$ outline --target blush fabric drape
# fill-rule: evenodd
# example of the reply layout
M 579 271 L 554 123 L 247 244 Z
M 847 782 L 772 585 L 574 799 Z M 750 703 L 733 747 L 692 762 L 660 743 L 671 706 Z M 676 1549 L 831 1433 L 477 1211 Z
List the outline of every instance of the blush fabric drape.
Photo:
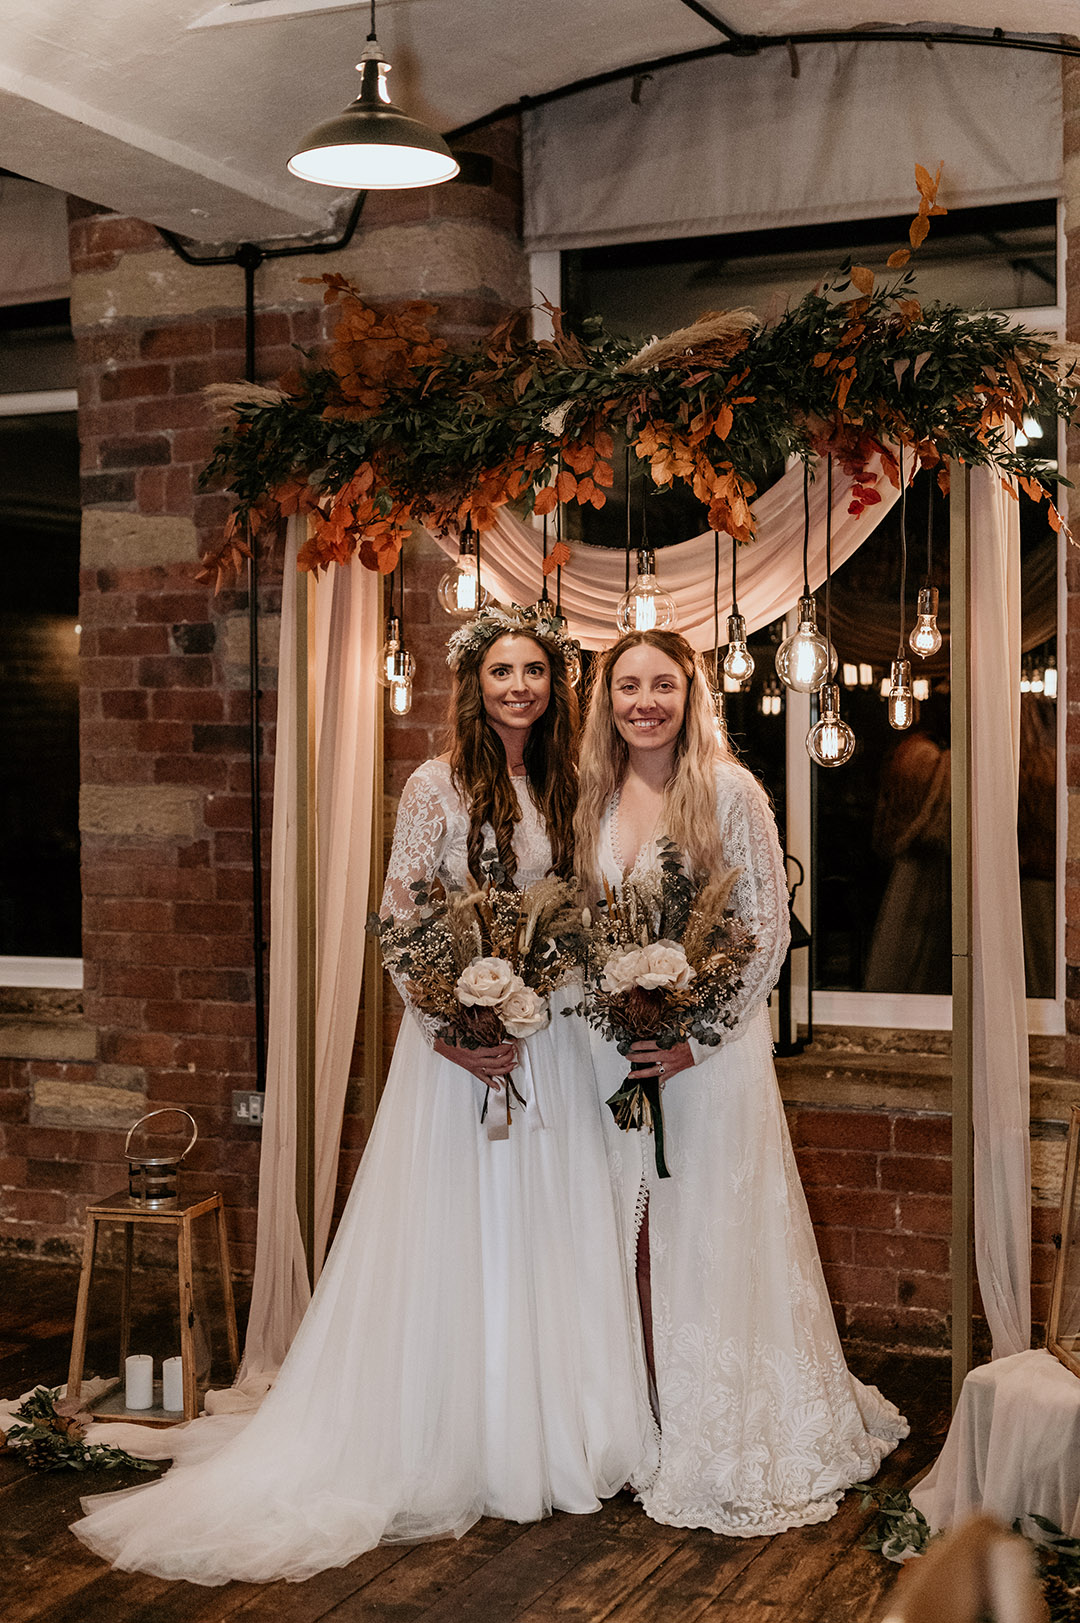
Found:
M 380 640 L 378 578 L 355 562 L 321 574 L 315 587 L 316 790 L 318 917 L 316 1036 L 316 1258 L 322 1261 L 332 1214 L 344 1103 L 361 989 L 370 869 L 371 824 L 376 765 L 374 755 L 375 715 L 383 696 L 375 675 Z M 295 1203 L 296 1103 L 296 835 L 295 812 L 296 737 L 295 716 L 296 554 L 303 537 L 301 520 L 289 523 L 283 590 L 270 908 L 271 937 L 267 1091 L 262 1136 L 255 1277 L 240 1383 L 271 1374 L 279 1367 L 311 1297 Z
M 803 475 L 801 464 L 790 469 L 753 503 L 758 539 L 738 548 L 738 605 L 751 632 L 771 623 L 796 605 L 802 587 Z M 624 590 L 625 562 L 623 551 L 570 543 L 571 560 L 563 573 L 561 604 L 572 634 L 586 650 L 608 646 L 616 634 L 615 609 Z M 698 651 L 713 648 L 714 540 L 710 532 L 657 553 L 657 572 L 662 587 L 676 599 L 678 629 Z M 481 579 L 501 602 L 530 604 L 539 596 L 541 584 L 539 532 L 502 507 L 495 530 L 482 535 Z M 855 517 L 848 513 L 852 480 L 836 470 L 833 482 L 832 563 L 836 569 L 865 541 L 899 496 L 882 473 L 876 486 L 882 500 Z M 813 590 L 823 583 L 826 572 L 826 478 L 820 465 L 810 487 L 809 578 Z M 720 535 L 720 637 L 724 643 L 724 619 L 730 607 L 731 537 Z M 457 539 L 433 534 L 433 538 L 449 555 L 457 555 Z M 881 472 L 875 459 L 870 469 Z

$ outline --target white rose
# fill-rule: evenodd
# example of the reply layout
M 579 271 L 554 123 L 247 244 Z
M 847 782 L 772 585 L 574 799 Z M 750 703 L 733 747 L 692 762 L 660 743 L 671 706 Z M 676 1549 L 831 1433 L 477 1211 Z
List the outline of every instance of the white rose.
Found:
M 644 989 L 669 988 L 675 990 L 684 990 L 696 976 L 696 972 L 689 964 L 682 947 L 676 942 L 660 940 L 642 949 L 643 965 L 637 976 L 637 984 Z
M 605 965 L 601 983 L 604 990 L 613 994 L 622 994 L 630 991 L 639 984 L 638 975 L 647 971 L 645 949 L 635 947 L 613 955 Z
M 508 1034 L 515 1038 L 527 1038 L 548 1024 L 549 1015 L 547 999 L 520 983 L 498 1006 L 498 1013 Z
M 459 1001 L 465 1005 L 495 1006 L 524 985 L 507 961 L 496 957 L 481 957 L 473 960 L 458 978 L 455 989 Z

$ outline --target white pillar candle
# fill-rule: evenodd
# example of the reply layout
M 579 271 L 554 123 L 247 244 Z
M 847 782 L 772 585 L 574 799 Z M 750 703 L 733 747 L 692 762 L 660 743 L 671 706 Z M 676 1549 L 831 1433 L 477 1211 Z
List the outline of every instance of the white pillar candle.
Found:
M 163 1409 L 168 1412 L 182 1412 L 184 1408 L 183 1369 L 183 1361 L 179 1355 L 163 1360 Z
M 126 1407 L 131 1410 L 143 1410 L 153 1406 L 153 1357 L 147 1354 L 134 1354 L 127 1357 L 125 1361 L 125 1399 Z

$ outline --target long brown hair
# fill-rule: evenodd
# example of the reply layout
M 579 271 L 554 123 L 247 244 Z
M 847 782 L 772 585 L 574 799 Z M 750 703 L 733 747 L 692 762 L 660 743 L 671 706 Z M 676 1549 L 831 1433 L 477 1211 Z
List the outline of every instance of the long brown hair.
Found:
M 515 877 L 517 864 L 511 841 L 521 814 L 509 771 L 502 741 L 487 719 L 480 682 L 480 669 L 491 643 L 501 636 L 528 637 L 546 656 L 550 673 L 550 696 L 546 710 L 530 729 L 523 753 L 528 791 L 544 821 L 552 850 L 551 872 L 568 879 L 573 873 L 573 821 L 577 798 L 579 704 L 562 652 L 556 644 L 499 626 L 488 641 L 464 654 L 456 671 L 449 712 L 451 775 L 469 811 L 468 869 L 478 884 L 482 880 L 483 825 L 492 826 L 499 861 L 509 881 Z
M 577 871 L 583 887 L 594 892 L 598 883 L 598 836 L 603 815 L 626 775 L 630 749 L 615 725 L 611 696 L 612 674 L 621 655 L 642 644 L 656 649 L 675 663 L 687 680 L 686 710 L 675 746 L 674 772 L 665 792 L 661 832 L 678 847 L 694 874 L 710 874 L 723 859 L 716 813 L 716 763 L 733 757 L 718 728 L 707 677 L 698 655 L 679 633 L 649 629 L 627 633 L 601 655 L 595 663 L 581 745 L 582 764 L 575 826 Z

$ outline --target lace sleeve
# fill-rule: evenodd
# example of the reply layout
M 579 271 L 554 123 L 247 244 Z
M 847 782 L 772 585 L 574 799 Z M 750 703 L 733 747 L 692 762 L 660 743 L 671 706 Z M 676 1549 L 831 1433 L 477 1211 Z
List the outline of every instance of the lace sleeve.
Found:
M 409 886 L 419 881 L 432 882 L 438 873 L 447 831 L 446 807 L 431 777 L 422 766 L 408 779 L 400 801 L 380 909 L 381 915 L 403 920 L 416 911 L 416 905 Z M 403 978 L 391 968 L 390 973 L 395 988 L 423 1031 L 430 1047 L 438 1033 L 438 1023 L 433 1017 L 421 1014 L 410 1001 Z
M 746 1018 L 766 999 L 775 984 L 788 949 L 790 933 L 786 872 L 773 814 L 764 791 L 750 773 L 735 767 L 732 781 L 729 768 L 720 772 L 718 805 L 725 862 L 741 870 L 732 894 L 733 909 L 756 936 L 757 948 L 743 975 L 743 983 L 734 1006 L 735 1026 L 723 1031 L 722 1043 L 741 1035 Z M 697 1059 L 709 1051 L 692 1044 Z

